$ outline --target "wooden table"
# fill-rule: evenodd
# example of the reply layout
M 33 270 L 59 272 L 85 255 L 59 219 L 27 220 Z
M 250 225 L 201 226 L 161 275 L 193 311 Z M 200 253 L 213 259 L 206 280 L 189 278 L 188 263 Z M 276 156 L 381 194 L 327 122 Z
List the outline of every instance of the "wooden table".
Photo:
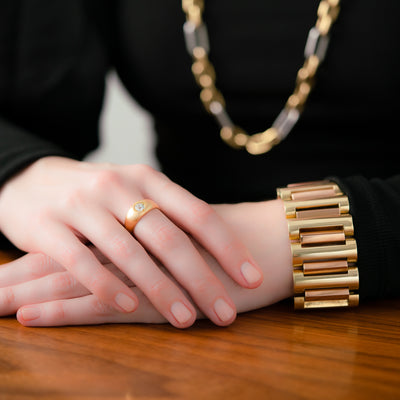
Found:
M 355 309 L 309 312 L 294 312 L 289 301 L 260 310 L 240 315 L 232 326 L 220 329 L 207 321 L 200 321 L 187 330 L 179 330 L 167 325 L 112 325 L 51 328 L 24 328 L 12 317 L 0 318 L 0 400 L 117 399 L 129 400 L 134 399 L 156 400 L 163 399 L 292 399 L 400 399 L 400 300 L 367 304 Z M 0 253 L 0 261 L 4 261 L 4 254 Z

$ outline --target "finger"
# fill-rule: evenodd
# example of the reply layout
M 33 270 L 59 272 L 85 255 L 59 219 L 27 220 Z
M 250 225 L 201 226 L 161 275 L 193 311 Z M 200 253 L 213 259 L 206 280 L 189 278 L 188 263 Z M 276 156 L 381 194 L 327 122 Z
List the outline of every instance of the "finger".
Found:
M 0 266 L 0 287 L 6 287 L 16 285 L 20 283 L 37 279 L 55 272 L 59 272 L 65 270 L 61 265 L 48 256 L 40 253 L 29 253 L 11 262 Z
M 226 272 L 239 284 L 244 287 L 251 288 L 258 287 L 263 281 L 262 271 L 248 250 L 232 230 L 215 211 L 210 205 L 199 199 L 183 188 L 173 182 L 163 174 L 148 167 L 136 168 L 126 167 L 127 172 L 135 179 L 141 183 L 145 197 L 150 198 L 156 202 L 168 217 L 185 231 L 190 233 L 195 239 L 215 257 Z M 125 218 L 121 214 L 118 218 Z
M 163 323 L 167 322 L 166 318 L 158 311 L 140 291 L 136 289 L 136 295 L 139 299 L 139 308 L 133 313 L 118 313 L 113 308 L 102 302 L 94 295 L 90 295 L 78 298 L 54 301 L 40 304 L 25 306 L 19 309 L 17 313 L 17 318 L 20 323 L 26 326 L 55 326 L 78 325 L 88 325 L 108 323 Z
M 58 272 L 30 281 L 0 289 L 0 315 L 4 316 L 13 314 L 21 307 L 25 305 L 45 302 L 49 301 L 79 297 L 90 294 L 88 290 L 76 280 L 76 278 L 67 271 L 62 272 Z
M 90 213 L 82 213 L 79 220 L 70 220 L 74 227 L 82 233 L 133 282 L 139 287 L 162 315 L 172 324 L 179 327 L 188 327 L 195 321 L 195 310 L 184 294 L 158 267 L 143 247 L 112 215 L 94 207 Z
M 217 325 L 226 325 L 232 323 L 236 316 L 235 306 L 224 287 L 211 270 L 186 234 L 178 228 L 163 214 L 158 209 L 147 214 L 137 223 L 134 233 L 147 250 L 157 258 L 188 293 L 198 307 Z
M 64 225 L 56 223 L 47 223 L 45 227 L 38 233 L 38 240 L 44 252 L 63 266 L 84 286 L 92 293 L 96 295 L 100 300 L 121 312 L 133 312 L 137 307 L 138 301 L 132 290 L 100 263 L 91 250 L 87 247 Z

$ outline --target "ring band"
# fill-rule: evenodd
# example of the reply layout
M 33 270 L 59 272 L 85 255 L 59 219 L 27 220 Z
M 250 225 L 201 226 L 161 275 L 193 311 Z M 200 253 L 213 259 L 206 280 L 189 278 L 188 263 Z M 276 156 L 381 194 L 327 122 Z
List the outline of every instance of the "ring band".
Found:
M 125 227 L 128 231 L 132 233 L 136 225 L 143 216 L 149 212 L 154 209 L 161 209 L 153 200 L 148 199 L 144 199 L 134 203 L 129 209 L 126 215 L 125 222 Z

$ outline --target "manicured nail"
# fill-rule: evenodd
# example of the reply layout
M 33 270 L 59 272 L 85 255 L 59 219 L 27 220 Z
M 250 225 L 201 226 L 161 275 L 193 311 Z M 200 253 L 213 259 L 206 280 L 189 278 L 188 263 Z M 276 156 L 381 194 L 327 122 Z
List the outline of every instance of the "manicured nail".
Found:
M 192 318 L 192 314 L 190 310 L 181 302 L 177 301 L 178 302 L 173 303 L 171 307 L 171 311 L 174 316 L 179 323 L 183 324 L 190 320 Z
M 27 321 L 31 321 L 36 319 L 40 317 L 40 308 L 36 306 L 28 306 L 20 309 L 21 317 L 22 315 L 23 320 Z
M 254 266 L 248 262 L 245 262 L 241 267 L 241 271 L 243 275 L 247 282 L 251 285 L 257 282 L 261 279 L 262 275 L 258 269 Z
M 235 312 L 229 304 L 224 300 L 220 298 L 214 303 L 214 309 L 221 321 L 226 322 L 228 321 L 234 316 Z
M 126 312 L 133 312 L 136 308 L 136 302 L 130 297 L 123 293 L 118 293 L 115 298 L 116 303 Z

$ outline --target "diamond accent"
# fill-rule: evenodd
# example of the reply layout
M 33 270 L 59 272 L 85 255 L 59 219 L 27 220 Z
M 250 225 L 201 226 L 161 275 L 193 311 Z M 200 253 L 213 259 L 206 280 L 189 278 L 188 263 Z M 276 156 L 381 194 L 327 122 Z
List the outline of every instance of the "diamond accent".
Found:
M 142 202 L 138 202 L 140 203 L 135 204 L 134 209 L 139 212 L 143 211 L 145 207 L 145 204 Z

